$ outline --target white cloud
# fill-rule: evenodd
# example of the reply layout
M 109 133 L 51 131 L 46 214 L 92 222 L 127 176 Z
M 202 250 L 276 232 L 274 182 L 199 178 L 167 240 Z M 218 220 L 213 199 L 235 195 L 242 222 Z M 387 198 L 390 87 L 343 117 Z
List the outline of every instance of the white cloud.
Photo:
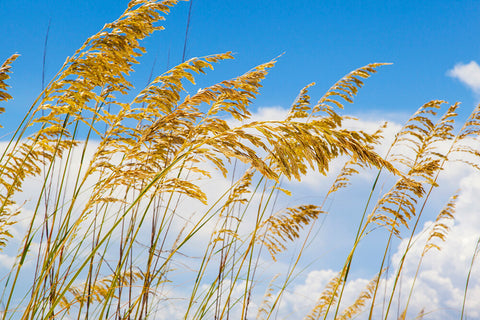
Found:
M 447 235 L 446 242 L 440 243 L 441 251 L 431 250 L 425 255 L 416 282 L 406 318 L 413 319 L 423 308 L 429 319 L 455 319 L 459 317 L 462 308 L 465 285 L 476 243 L 480 234 L 480 216 L 478 210 L 480 203 L 478 197 L 480 193 L 480 175 L 472 171 L 461 177 L 457 175 L 457 182 L 463 188 L 458 200 L 455 215 L 455 223 L 450 225 L 450 229 Z M 291 292 L 285 295 L 283 310 L 298 312 L 302 315 L 307 313 L 315 305 L 315 300 L 327 282 L 334 276 L 335 272 L 329 269 L 310 270 L 303 283 L 298 283 L 291 288 Z M 426 221 L 422 230 L 418 230 L 414 239 L 414 245 L 409 251 L 402 270 L 401 284 L 397 286 L 397 291 L 401 290 L 400 299 L 395 295 L 389 318 L 397 319 L 397 304 L 400 300 L 400 313 L 405 305 L 422 252 L 432 225 L 432 221 Z M 465 307 L 469 318 L 474 319 L 480 318 L 480 267 L 480 262 L 477 257 L 477 262 L 473 265 Z M 389 293 L 392 287 L 395 273 L 409 239 L 404 239 L 396 247 L 391 260 L 392 266 L 387 281 L 382 281 L 377 300 L 378 305 L 374 312 L 374 318 L 380 318 L 382 310 L 383 292 Z M 344 294 L 345 300 L 343 305 L 349 305 L 367 283 L 368 279 L 360 277 L 351 277 Z M 367 314 L 363 313 L 358 319 L 367 319 Z M 444 203 L 449 199 L 441 199 Z
M 454 66 L 454 68 L 448 71 L 448 75 L 458 79 L 476 93 L 480 95 L 480 66 L 475 61 L 471 61 L 471 62 L 467 64 L 459 63 Z
M 283 120 L 287 117 L 288 113 L 289 110 L 281 107 L 279 106 L 275 106 L 273 107 L 263 107 L 259 108 L 257 112 L 254 114 L 252 118 L 256 121 Z
M 5 269 L 10 269 L 13 267 L 15 260 L 15 256 L 10 256 L 6 254 L 0 253 L 0 266 L 7 268 Z

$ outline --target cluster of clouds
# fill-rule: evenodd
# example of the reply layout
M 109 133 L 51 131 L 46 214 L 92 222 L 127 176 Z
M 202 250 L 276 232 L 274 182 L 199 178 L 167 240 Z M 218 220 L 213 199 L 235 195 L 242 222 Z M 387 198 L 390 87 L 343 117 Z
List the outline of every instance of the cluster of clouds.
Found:
M 407 318 L 414 318 L 423 310 L 429 319 L 450 319 L 459 318 L 462 307 L 467 277 L 480 235 L 480 204 L 478 197 L 480 193 L 480 174 L 459 164 L 452 164 L 443 172 L 440 185 L 445 187 L 439 191 L 439 195 L 432 199 L 435 209 L 446 204 L 450 195 L 460 188 L 455 215 L 455 222 L 449 225 L 450 229 L 447 235 L 446 242 L 440 243 L 441 251 L 431 250 L 424 255 L 414 287 L 413 297 L 409 303 Z M 298 316 L 308 314 L 326 285 L 340 270 L 341 266 L 334 271 L 330 268 L 309 270 L 301 280 L 294 283 L 284 295 L 281 306 L 281 314 Z M 404 263 L 399 291 L 394 298 L 394 303 L 389 318 L 396 319 L 403 310 L 408 297 L 423 250 L 437 213 L 430 211 L 430 216 L 418 230 Z M 480 264 L 474 261 L 471 271 L 470 280 L 465 305 L 465 314 L 470 319 L 480 318 L 480 280 Z M 378 269 L 370 270 L 370 277 L 351 277 L 345 289 L 342 309 L 355 301 L 357 296 L 375 275 Z M 393 248 L 389 275 L 381 283 L 381 292 L 388 292 L 393 284 L 397 268 L 407 245 L 408 239 L 404 239 Z M 397 123 L 389 123 L 384 131 L 385 143 L 378 145 L 377 152 L 384 155 L 395 134 L 402 125 Z M 368 121 L 349 121 L 345 124 L 351 128 L 372 132 L 382 124 L 383 119 Z M 310 187 L 320 190 L 326 179 L 312 172 L 306 178 Z M 260 110 L 258 114 L 278 118 L 282 118 L 282 109 L 272 108 L 268 110 Z M 381 318 L 385 308 L 381 294 L 373 313 L 375 318 Z M 333 177 L 341 166 L 341 161 L 332 166 Z M 373 175 L 366 175 L 358 177 L 364 181 L 373 181 Z M 325 249 L 325 244 L 318 243 L 318 253 Z M 361 253 L 356 262 L 362 268 L 362 258 Z M 368 319 L 368 313 L 364 313 L 357 319 Z M 337 254 L 346 255 L 346 251 Z
M 473 257 L 479 253 L 477 245 L 480 235 L 480 217 L 478 195 L 480 191 L 480 174 L 472 172 L 469 176 L 459 177 L 460 184 L 462 189 L 457 203 L 454 223 L 450 228 L 445 243 L 440 243 L 441 251 L 433 250 L 428 251 L 423 258 L 415 284 L 406 319 L 412 319 L 423 310 L 428 315 L 426 319 L 456 319 L 460 318 L 467 278 Z M 314 306 L 316 299 L 323 290 L 325 285 L 340 270 L 322 269 L 309 271 L 302 283 L 294 285 L 291 291 L 286 294 L 284 308 L 290 312 L 305 314 Z M 409 251 L 404 263 L 402 274 L 400 279 L 401 285 L 396 289 L 400 291 L 400 298 L 397 293 L 394 298 L 394 303 L 389 318 L 398 318 L 398 311 L 402 312 L 408 297 L 419 262 L 422 256 L 424 246 L 432 226 L 433 221 L 426 221 L 414 238 L 413 245 Z M 472 266 L 465 306 L 466 314 L 469 319 L 480 319 L 480 307 L 478 303 L 480 299 L 480 266 L 478 259 Z M 380 292 L 390 292 L 394 279 L 396 271 L 407 245 L 408 239 L 404 239 L 394 248 L 391 263 L 393 269 L 389 271 L 387 278 L 381 281 Z M 370 279 L 363 277 L 352 277 L 346 286 L 343 307 L 351 304 L 367 284 Z M 374 319 L 380 318 L 385 307 L 381 294 L 374 312 Z M 358 319 L 368 319 L 367 314 L 363 313 Z M 371 279 L 375 275 L 378 270 L 371 270 Z M 361 267 L 362 261 L 361 255 L 357 266 Z

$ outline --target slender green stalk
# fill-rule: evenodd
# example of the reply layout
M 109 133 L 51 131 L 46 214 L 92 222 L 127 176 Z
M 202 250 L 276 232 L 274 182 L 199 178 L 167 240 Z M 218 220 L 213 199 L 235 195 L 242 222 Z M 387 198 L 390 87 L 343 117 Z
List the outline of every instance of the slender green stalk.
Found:
M 472 269 L 476 258 L 480 251 L 479 249 L 480 247 L 480 238 L 479 238 L 476 243 L 475 249 L 473 254 L 472 257 L 467 277 L 464 292 L 463 301 L 462 303 L 461 320 L 465 319 L 464 318 L 465 308 L 469 283 Z

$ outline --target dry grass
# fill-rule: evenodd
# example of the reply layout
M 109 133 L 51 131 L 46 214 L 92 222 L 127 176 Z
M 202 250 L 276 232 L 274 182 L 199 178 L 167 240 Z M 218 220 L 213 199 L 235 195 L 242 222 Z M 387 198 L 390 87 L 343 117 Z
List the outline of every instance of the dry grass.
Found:
M 480 107 L 476 109 L 457 134 L 453 125 L 458 104 L 450 105 L 442 116 L 436 116 L 445 104 L 441 101 L 431 101 L 420 108 L 397 135 L 387 156 L 383 158 L 374 152 L 374 145 L 381 140 L 382 129 L 372 134 L 343 127 L 344 116 L 338 113 L 345 102 L 351 102 L 364 81 L 384 64 L 371 64 L 353 71 L 336 83 L 314 105 L 308 94 L 309 85 L 302 90 L 283 121 L 254 121 L 248 108 L 276 60 L 265 63 L 233 79 L 226 80 L 188 95 L 184 88 L 185 80 L 195 84 L 195 76 L 232 57 L 229 53 L 189 59 L 156 78 L 127 103 L 120 96 L 128 93 L 132 86 L 126 78 L 144 51 L 139 42 L 160 28 L 157 24 L 177 1 L 131 1 L 123 15 L 90 38 L 69 58 L 33 104 L 1 155 L 0 180 L 0 249 L 17 250 L 15 261 L 9 273 L 2 278 L 1 319 L 111 319 L 155 319 L 175 302 L 172 291 L 184 288 L 189 295 L 181 297 L 182 317 L 190 319 L 246 318 L 258 311 L 257 319 L 272 319 L 278 310 L 282 295 L 291 283 L 297 266 L 316 221 L 326 212 L 322 205 L 308 204 L 277 210 L 275 200 L 279 192 L 290 193 L 280 187 L 282 179 L 301 180 L 311 169 L 327 175 L 333 160 L 345 155 L 350 157 L 326 197 L 348 186 L 350 177 L 371 166 L 394 176 L 398 179 L 367 213 L 372 196 L 368 198 L 355 241 L 339 274 L 331 280 L 306 319 L 351 319 L 364 310 L 372 312 L 379 293 L 391 240 L 387 242 L 379 272 L 353 304 L 341 311 L 340 304 L 359 242 L 379 225 L 393 236 L 401 237 L 409 227 L 408 239 L 413 239 L 418 222 L 441 172 L 448 161 L 460 160 L 478 169 L 478 163 L 461 156 L 466 153 L 476 159 L 480 154 L 468 142 L 479 134 Z M 301 243 L 291 267 L 281 280 L 273 280 L 257 310 L 251 308 L 257 287 L 257 269 L 262 259 L 270 259 L 274 265 L 278 254 L 300 239 Z M 453 219 L 455 212 L 455 195 L 433 224 L 424 252 L 437 247 L 448 237 L 445 219 Z M 10 67 L 18 55 L 13 55 L 0 68 L 0 102 L 11 98 L 6 91 Z M 204 182 L 219 175 L 232 180 L 222 194 L 209 195 Z M 19 201 L 28 181 L 39 181 L 34 198 L 29 195 L 31 212 Z M 383 310 L 387 318 L 402 270 L 403 258 Z M 239 125 L 232 125 L 229 118 L 237 120 Z M 450 145 L 446 152 L 439 146 Z

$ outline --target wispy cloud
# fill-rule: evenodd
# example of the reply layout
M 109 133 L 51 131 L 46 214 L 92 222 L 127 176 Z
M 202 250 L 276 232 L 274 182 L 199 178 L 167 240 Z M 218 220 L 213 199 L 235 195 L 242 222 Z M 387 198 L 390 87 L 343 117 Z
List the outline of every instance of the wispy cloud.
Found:
M 459 80 L 467 86 L 477 94 L 480 94 L 480 66 L 475 61 L 471 61 L 471 62 L 467 64 L 459 63 L 455 65 L 453 69 L 450 70 L 446 73 L 450 76 Z

